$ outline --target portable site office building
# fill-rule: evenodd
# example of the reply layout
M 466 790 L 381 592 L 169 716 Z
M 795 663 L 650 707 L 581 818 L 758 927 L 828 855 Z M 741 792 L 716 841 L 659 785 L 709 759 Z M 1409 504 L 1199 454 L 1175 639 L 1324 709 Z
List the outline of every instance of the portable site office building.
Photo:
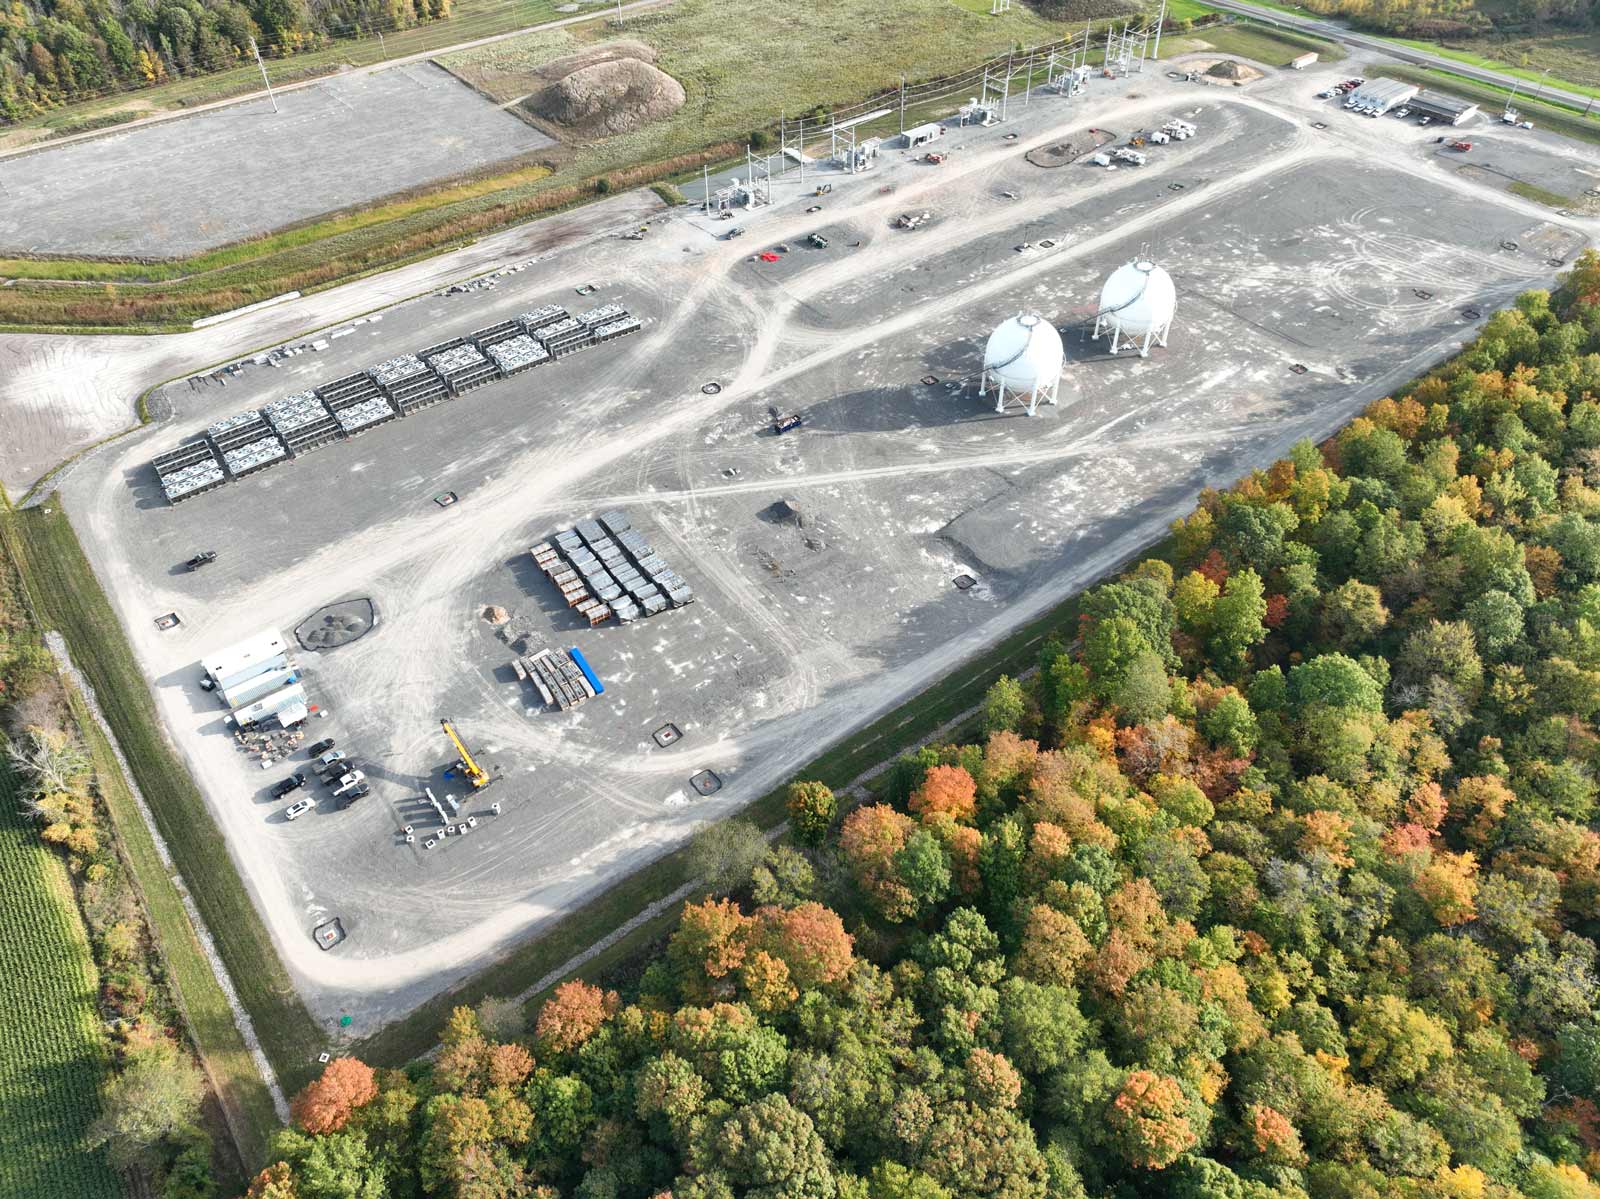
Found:
M 235 710 L 230 718 L 241 728 L 259 723 L 294 705 L 304 709 L 307 697 L 303 685 L 295 683 L 278 690 L 251 704 Z
M 298 678 L 294 669 L 286 664 L 275 669 L 271 669 L 225 691 L 224 698 L 229 707 L 237 709 L 268 695 L 289 684 L 297 682 Z
M 276 631 L 267 629 L 224 649 L 214 652 L 201 660 L 201 666 L 206 676 L 219 687 L 235 686 L 254 675 L 273 668 L 273 663 L 287 654 L 289 648 L 284 638 Z

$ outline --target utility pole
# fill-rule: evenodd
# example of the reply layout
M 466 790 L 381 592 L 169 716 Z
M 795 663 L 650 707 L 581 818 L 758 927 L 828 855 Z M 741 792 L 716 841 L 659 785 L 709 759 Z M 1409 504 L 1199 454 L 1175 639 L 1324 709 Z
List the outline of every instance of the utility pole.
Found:
M 250 38 L 250 48 L 255 57 L 275 113 L 279 111 L 262 58 L 254 38 Z
M 1545 83 L 1546 78 L 1551 68 L 1545 67 L 1541 74 L 1538 89 L 1533 99 L 1536 103 L 1541 96 Z
M 1165 20 L 1167 8 L 1166 0 L 1162 0 L 1161 7 L 1157 18 L 1155 44 L 1154 51 L 1152 57 L 1159 61 L 1161 35 Z
M 799 120 L 798 143 L 798 155 L 800 174 L 799 181 L 803 191 L 805 180 L 805 167 L 806 157 L 804 148 L 805 144 L 804 135 L 804 120 L 802 116 Z
M 900 133 L 904 135 L 905 129 L 905 105 L 906 75 L 902 74 L 900 84 L 899 123 Z

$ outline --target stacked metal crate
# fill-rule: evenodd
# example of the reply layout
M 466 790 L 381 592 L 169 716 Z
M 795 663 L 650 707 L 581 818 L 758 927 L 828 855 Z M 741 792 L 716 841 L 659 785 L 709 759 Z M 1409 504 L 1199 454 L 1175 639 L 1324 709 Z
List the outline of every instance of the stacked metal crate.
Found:
M 228 481 L 216 452 L 208 441 L 197 438 L 155 458 L 153 464 L 164 493 L 169 501 L 175 504 L 220 486 Z
M 570 318 L 568 313 L 562 306 L 550 304 L 520 315 L 516 318 L 518 322 L 529 335 L 537 336 L 539 330 Z
M 661 611 L 668 603 L 675 608 L 694 602 L 695 597 L 688 583 L 656 552 L 641 532 L 632 528 L 628 517 L 620 511 L 611 511 L 601 515 L 601 522 L 628 554 L 641 580 L 637 586 L 627 589 L 648 615 Z
M 597 344 L 638 331 L 642 325 L 638 319 L 632 316 L 621 305 L 610 303 L 579 314 L 576 319 L 589 329 L 592 341 Z
M 342 427 L 313 391 L 304 391 L 270 402 L 261 410 L 291 455 L 295 456 L 338 439 L 343 435 Z
M 558 358 L 593 344 L 590 329 L 574 317 L 569 317 L 545 326 L 532 333 L 542 342 L 553 357 Z
M 317 389 L 317 394 L 347 436 L 354 436 L 400 415 L 371 376 L 374 368 L 370 367 L 365 371 L 326 383 Z
M 519 320 L 512 319 L 473 332 L 467 335 L 467 340 L 486 352 L 492 346 L 524 334 L 524 328 Z
M 399 415 L 409 416 L 417 410 L 450 398 L 450 390 L 439 376 L 430 370 L 420 354 L 397 354 L 392 358 L 386 358 L 376 366 L 368 366 L 365 375 L 381 388 Z M 461 345 L 460 337 L 453 342 L 431 347 L 425 353 L 446 349 L 451 345 Z
M 609 589 L 614 596 L 620 593 L 593 556 L 584 547 L 581 539 L 570 530 L 556 535 L 555 544 L 544 542 L 531 548 L 530 553 L 536 563 L 559 589 L 569 608 L 574 609 L 594 626 L 610 619 L 613 613 L 606 602 L 599 599 L 597 595 Z
M 557 653 L 544 648 L 535 654 L 513 660 L 513 669 L 520 679 L 525 679 L 534 685 L 546 703 L 564 710 L 574 707 L 594 697 L 596 692 L 568 653 Z
M 436 352 L 424 352 L 423 359 L 428 365 L 445 383 L 452 395 L 458 396 L 473 388 L 495 380 L 499 377 L 497 365 L 475 346 L 465 342 Z
M 238 479 L 287 459 L 288 452 L 260 411 L 250 410 L 214 423 L 208 427 L 207 434 L 231 477 Z
M 519 334 L 511 338 L 490 345 L 486 351 L 499 370 L 503 378 L 551 361 L 550 353 L 538 342 L 526 334 Z

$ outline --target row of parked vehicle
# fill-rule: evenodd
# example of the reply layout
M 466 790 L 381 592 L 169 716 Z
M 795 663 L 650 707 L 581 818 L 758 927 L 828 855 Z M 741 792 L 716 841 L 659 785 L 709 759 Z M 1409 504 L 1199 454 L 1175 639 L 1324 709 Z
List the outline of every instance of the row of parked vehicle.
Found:
M 310 768 L 324 786 L 331 788 L 339 809 L 343 810 L 370 792 L 365 773 L 343 750 L 337 749 L 334 738 L 327 738 L 309 747 Z M 281 799 L 306 786 L 307 772 L 298 771 L 274 784 L 270 792 L 274 799 Z M 313 798 L 305 797 L 290 805 L 285 812 L 286 819 L 293 821 L 316 805 Z

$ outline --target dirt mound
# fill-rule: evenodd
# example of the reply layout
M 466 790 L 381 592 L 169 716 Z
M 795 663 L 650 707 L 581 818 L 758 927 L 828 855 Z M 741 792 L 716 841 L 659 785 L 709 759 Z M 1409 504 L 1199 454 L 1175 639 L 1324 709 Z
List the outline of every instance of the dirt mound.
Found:
M 1238 62 L 1231 60 L 1222 60 L 1212 65 L 1205 73 L 1211 77 L 1229 80 L 1241 80 L 1247 78 L 1246 69 Z
M 530 114 L 559 132 L 562 137 L 585 139 L 625 133 L 671 115 L 686 101 L 682 84 L 644 60 L 632 57 L 611 57 L 576 67 L 523 102 Z

